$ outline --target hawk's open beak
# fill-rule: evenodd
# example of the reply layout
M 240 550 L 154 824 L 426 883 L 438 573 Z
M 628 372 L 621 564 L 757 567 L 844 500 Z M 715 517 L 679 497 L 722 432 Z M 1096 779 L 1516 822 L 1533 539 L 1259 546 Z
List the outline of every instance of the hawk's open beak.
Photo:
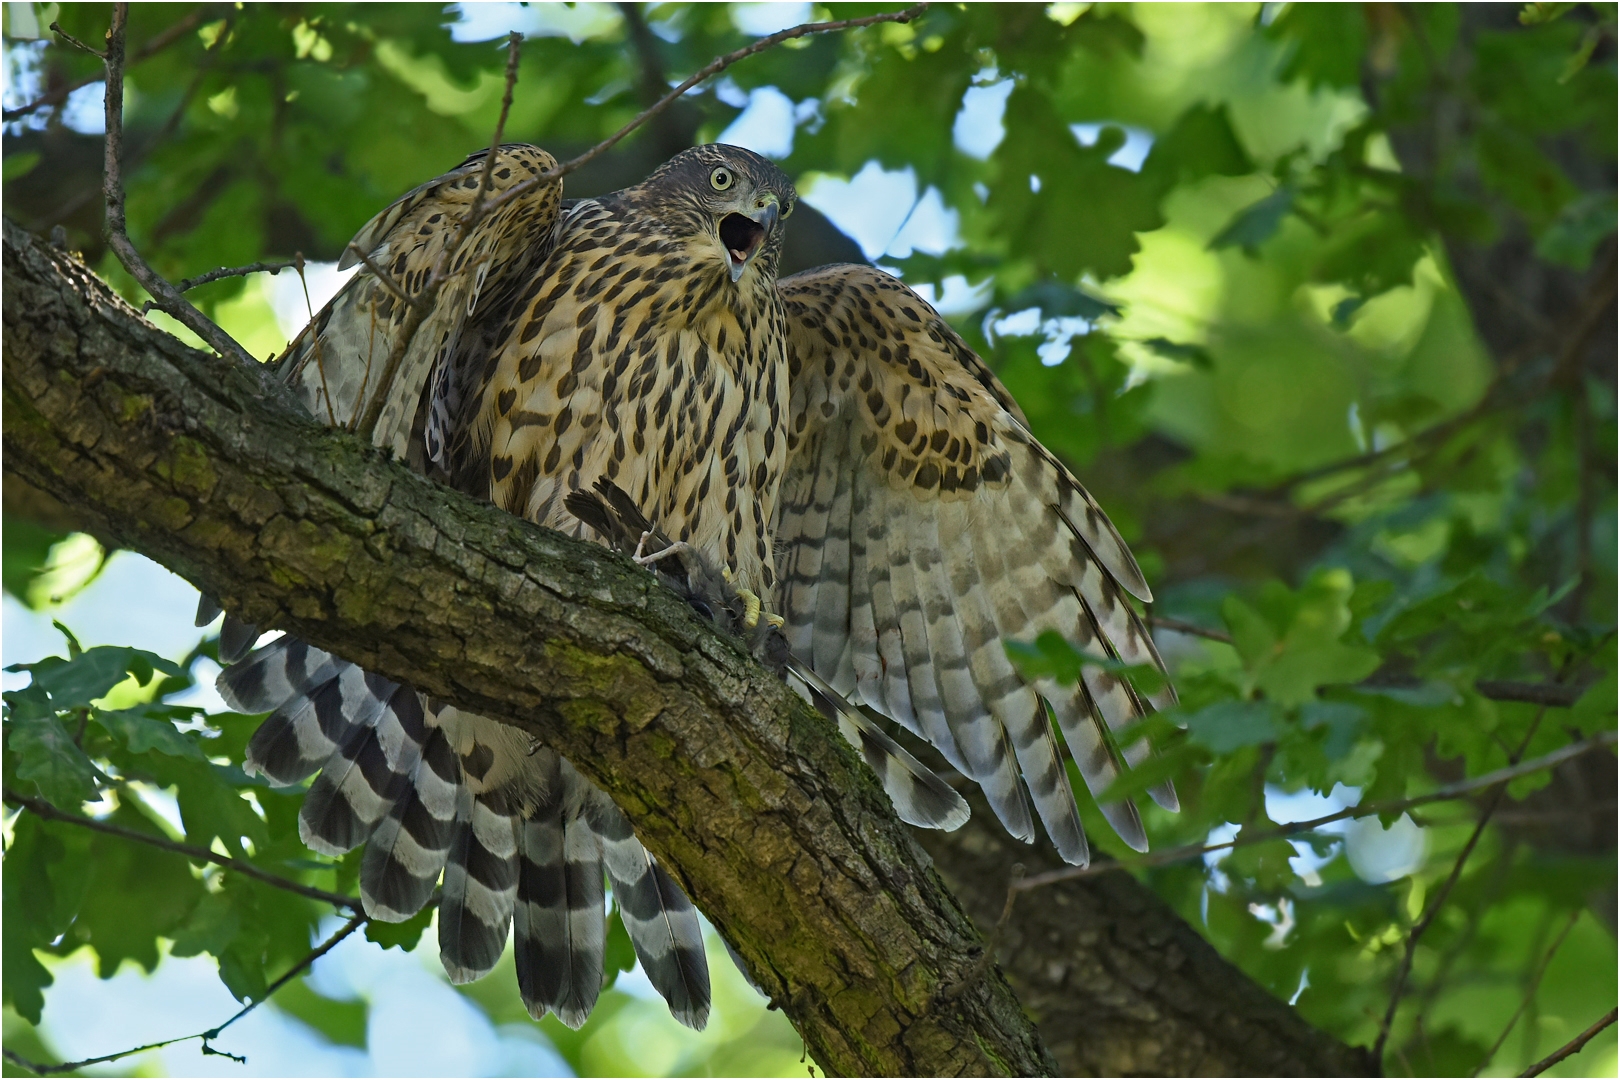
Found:
M 763 205 L 747 216 L 737 213 L 728 214 L 720 223 L 719 236 L 728 256 L 730 277 L 733 282 L 738 281 L 748 265 L 763 247 L 765 238 L 780 218 L 780 207 L 774 197 L 767 196 Z

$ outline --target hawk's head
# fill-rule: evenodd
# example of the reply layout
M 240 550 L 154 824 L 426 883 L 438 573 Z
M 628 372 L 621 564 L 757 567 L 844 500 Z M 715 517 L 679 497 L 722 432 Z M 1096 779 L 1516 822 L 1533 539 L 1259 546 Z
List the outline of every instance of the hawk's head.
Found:
M 712 241 L 716 260 L 735 283 L 756 263 L 767 280 L 773 278 L 782 242 L 783 222 L 792 212 L 798 197 L 789 178 L 768 159 L 739 147 L 711 143 L 686 150 L 669 160 L 638 186 L 640 195 L 659 204 L 660 210 L 675 211 L 682 223 L 689 222 L 701 239 Z

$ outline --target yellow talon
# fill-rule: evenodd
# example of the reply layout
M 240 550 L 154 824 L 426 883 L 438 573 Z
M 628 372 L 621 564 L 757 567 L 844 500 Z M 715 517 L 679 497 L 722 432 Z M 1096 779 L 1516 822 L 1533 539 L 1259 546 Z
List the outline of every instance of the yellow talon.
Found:
M 744 626 L 751 630 L 756 627 L 760 617 L 762 604 L 760 599 L 753 591 L 746 589 L 739 589 L 738 596 L 745 602 Z
M 780 630 L 785 624 L 785 618 L 780 615 L 767 612 L 764 616 L 767 622 L 773 627 Z

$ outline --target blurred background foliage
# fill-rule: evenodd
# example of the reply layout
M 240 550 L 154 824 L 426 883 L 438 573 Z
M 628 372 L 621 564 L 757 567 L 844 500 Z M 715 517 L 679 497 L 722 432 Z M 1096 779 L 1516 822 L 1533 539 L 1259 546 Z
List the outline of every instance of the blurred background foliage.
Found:
M 619 188 L 693 141 L 734 140 L 776 157 L 807 198 L 790 234 L 789 269 L 862 258 L 891 269 L 936 300 L 1020 400 L 1036 433 L 1084 478 L 1139 553 L 1164 615 L 1215 630 L 1228 641 L 1160 630 L 1183 703 L 1155 732 L 1184 800 L 1179 816 L 1144 807 L 1154 847 L 1228 838 L 1365 801 L 1406 798 L 1615 727 L 1615 5 L 935 5 L 917 22 L 803 39 L 739 64 L 566 183 L 571 196 Z M 126 119 L 130 233 L 171 281 L 223 266 L 303 256 L 308 269 L 210 283 L 191 297 L 258 356 L 272 357 L 338 280 L 328 263 L 377 208 L 486 143 L 498 110 L 505 31 L 527 35 L 508 138 L 582 152 L 710 58 L 794 22 L 880 11 L 875 4 L 134 5 Z M 8 661 L 40 661 L 6 676 L 6 788 L 125 826 L 225 851 L 317 887 L 352 892 L 356 861 L 314 857 L 296 839 L 297 792 L 266 788 L 238 768 L 254 720 L 209 710 L 212 641 L 162 657 L 117 640 L 24 655 L 13 612 L 67 617 L 106 553 L 8 480 L 3 549 Z M 1600 1017 L 1615 1001 L 1615 764 L 1605 751 L 1513 783 L 1421 942 L 1384 1065 L 1389 1074 L 1514 1074 Z M 72 1042 L 68 975 L 92 956 L 101 978 L 209 955 L 231 997 L 254 1001 L 332 925 L 328 907 L 246 878 L 7 809 L 5 877 L 5 1046 L 31 1059 L 119 1049 Z M 1453 870 L 1489 800 L 1484 794 L 1141 874 L 1234 963 L 1342 1040 L 1371 1044 L 1410 931 Z M 100 66 L 47 29 L 101 42 L 108 5 L 6 3 L 5 214 L 78 250 L 133 301 L 144 298 L 100 242 Z M 525 1019 L 509 971 L 459 990 L 494 1029 L 556 1052 L 541 1061 L 582 1074 L 801 1074 L 802 1043 L 715 952 L 719 1007 L 708 1033 L 686 1033 L 626 978 L 579 1033 Z M 378 1041 L 377 992 L 346 988 L 320 968 L 271 1000 L 317 1044 L 359 1048 Z M 1613 1029 L 1554 1074 L 1614 1075 Z M 1572 686 L 1556 707 L 1506 699 L 1481 682 Z M 376 944 L 414 948 L 421 924 L 367 929 Z M 192 1071 L 175 1052 L 109 1066 Z M 1082 793 L 1096 845 L 1118 847 Z M 542 1069 L 522 1055 L 479 1067 Z M 223 1018 L 182 1016 L 176 1034 Z

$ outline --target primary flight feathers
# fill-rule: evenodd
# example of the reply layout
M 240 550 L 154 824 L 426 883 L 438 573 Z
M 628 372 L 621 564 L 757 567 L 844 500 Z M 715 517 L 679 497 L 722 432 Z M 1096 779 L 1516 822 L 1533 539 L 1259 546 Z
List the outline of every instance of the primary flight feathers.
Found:
M 797 199 L 791 183 L 770 161 L 737 147 L 703 146 L 679 154 L 640 185 L 603 197 L 563 203 L 559 185 L 536 186 L 468 227 L 486 155 L 411 191 L 360 230 L 342 265 L 365 264 L 278 360 L 278 372 L 319 421 L 352 429 L 375 416 L 371 438 L 426 474 L 540 524 L 636 553 L 721 625 L 739 632 L 862 753 L 905 821 L 950 830 L 967 819 L 966 803 L 879 725 L 885 716 L 931 744 L 980 788 L 1012 835 L 1033 841 L 1036 816 L 1066 861 L 1089 859 L 1063 748 L 1096 794 L 1152 753 L 1129 729 L 1175 699 L 1169 688 L 1147 697 L 1108 667 L 1088 665 L 1075 685 L 1024 677 L 1002 646 L 1052 629 L 1098 660 L 1163 666 L 1128 596 L 1151 598 L 1127 546 L 1079 482 L 1030 433 L 1016 404 L 960 337 L 906 285 L 868 266 L 831 266 L 777 281 L 783 224 Z M 579 1025 L 602 986 L 605 876 L 644 969 L 682 1023 L 704 1025 L 710 990 L 697 914 L 671 875 L 642 846 L 619 809 L 569 764 L 522 732 L 441 704 L 286 636 L 223 672 L 220 686 L 235 709 L 271 713 L 251 743 L 247 767 L 285 785 L 317 775 L 299 821 L 308 845 L 333 854 L 365 844 L 361 896 L 373 917 L 401 920 L 420 910 L 443 875 L 438 927 L 445 967 L 458 982 L 490 971 L 514 925 L 520 991 L 530 1011 Z M 510 144 L 496 153 L 488 200 L 554 165 L 544 150 Z M 1118 835 L 1138 850 L 1148 842 L 1133 802 L 1101 806 Z M 246 651 L 257 630 L 229 618 L 232 655 Z M 1174 810 L 1175 791 L 1165 782 L 1149 794 Z M 410 304 L 421 306 L 420 327 L 408 337 Z

